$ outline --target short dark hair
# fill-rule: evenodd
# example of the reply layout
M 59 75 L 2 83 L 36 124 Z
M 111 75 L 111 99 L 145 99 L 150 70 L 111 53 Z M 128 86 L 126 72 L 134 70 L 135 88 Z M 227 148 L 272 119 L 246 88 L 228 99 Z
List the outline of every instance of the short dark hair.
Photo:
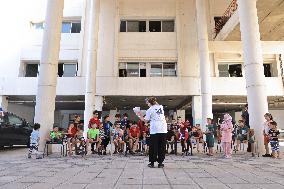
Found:
M 128 114 L 126 113 L 123 114 L 124 117 L 128 117 Z
M 120 114 L 116 114 L 115 116 L 116 118 L 120 118 L 122 116 Z
M 104 120 L 109 117 L 109 115 L 105 115 L 104 118 Z
M 40 128 L 40 124 L 39 123 L 35 123 L 33 127 L 34 130 L 38 130 Z
M 271 121 L 270 124 L 274 126 L 277 126 L 277 122 L 273 121 Z
M 54 124 L 53 128 L 59 128 L 59 126 L 55 125 Z
M 99 114 L 99 111 L 95 110 L 94 112 L 93 110 L 93 116 L 95 114 Z
M 273 118 L 272 114 L 268 113 L 266 113 L 263 115 L 269 117 L 270 120 L 273 120 Z

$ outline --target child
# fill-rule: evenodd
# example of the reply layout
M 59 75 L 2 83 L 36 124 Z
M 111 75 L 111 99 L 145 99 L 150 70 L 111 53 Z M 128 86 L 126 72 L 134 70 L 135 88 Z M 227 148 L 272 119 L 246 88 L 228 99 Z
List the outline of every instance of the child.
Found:
M 75 135 L 77 131 L 77 129 L 72 121 L 71 123 L 70 121 L 68 128 L 67 139 L 67 143 L 69 150 L 68 155 L 71 156 L 72 154 L 72 147 L 75 143 Z
M 214 127 L 212 123 L 212 119 L 211 118 L 207 118 L 206 132 L 205 130 L 204 134 L 206 135 L 206 141 L 209 152 L 206 154 L 209 156 L 213 156 L 214 139 Z
M 101 143 L 98 153 L 100 155 L 106 155 L 106 145 L 105 147 L 106 141 L 106 135 L 105 130 L 103 126 L 103 123 L 100 123 L 99 126 L 99 135 L 101 142 Z
M 115 153 L 116 155 L 119 151 L 120 153 L 123 152 L 124 142 L 122 139 L 123 135 L 123 131 L 120 127 L 120 123 L 118 122 L 115 123 L 115 128 L 113 132 L 113 139 L 115 147 L 114 155 Z
M 251 146 L 252 156 L 253 157 L 255 157 L 254 151 L 255 153 L 255 148 L 254 144 L 255 142 L 254 129 L 250 129 L 249 132 L 248 136 L 249 135 L 248 139 L 249 137 L 248 142 Z
M 239 126 L 237 132 L 237 144 L 236 151 L 238 151 L 241 143 L 246 143 L 248 139 L 248 137 L 247 137 L 249 133 L 247 132 L 249 132 L 249 128 L 246 126 L 244 121 L 243 120 L 239 120 L 238 123 Z
M 174 146 L 173 146 L 175 142 L 176 136 L 176 132 L 175 134 L 174 128 L 175 127 L 171 126 L 170 127 L 167 134 L 167 148 L 166 153 L 168 153 L 169 146 L 171 147 L 171 151 L 170 154 L 174 154 L 175 153 L 174 150 Z
M 34 150 L 36 154 L 36 159 L 42 159 L 42 158 L 40 155 L 39 157 L 38 146 L 40 138 L 39 135 L 40 124 L 36 123 L 35 122 L 33 130 L 30 137 L 30 146 L 28 154 L 28 158 L 31 158 L 31 155 L 33 151 Z
M 222 122 L 220 130 L 221 130 L 222 134 L 221 140 L 224 152 L 224 157 L 227 158 L 231 158 L 232 156 L 231 146 L 232 138 L 232 131 L 233 129 L 232 118 L 229 114 L 225 114 L 224 117 L 224 121 Z
M 270 122 L 270 129 L 268 133 L 269 134 L 269 138 L 272 152 L 272 158 L 276 158 L 280 159 L 280 155 L 279 142 L 278 138 L 279 138 L 280 133 L 278 129 L 277 128 L 277 123 L 275 121 L 271 121 L 273 122 Z M 277 152 L 277 157 L 276 155 Z
M 101 141 L 99 137 L 99 129 L 97 129 L 97 124 L 92 122 L 91 127 L 88 131 L 87 136 L 88 137 L 87 142 L 87 150 L 90 142 L 91 144 L 91 148 L 92 154 L 97 153 L 95 152 L 99 152 L 98 151 Z M 97 144 L 96 146 L 96 150 L 94 150 L 94 145 Z
M 58 126 L 54 126 L 52 131 L 50 131 L 49 135 L 47 137 L 46 141 L 53 143 L 62 143 L 62 134 L 59 130 L 59 127 Z
M 147 143 L 147 133 L 144 131 L 142 135 L 142 147 L 145 154 L 149 153 L 148 152 Z
M 187 142 L 188 138 L 188 129 L 183 125 L 185 124 L 180 124 L 180 128 L 178 129 L 179 135 L 179 139 L 181 143 L 182 149 L 182 154 L 183 156 L 185 152 L 186 154 L 188 150 L 186 147 Z

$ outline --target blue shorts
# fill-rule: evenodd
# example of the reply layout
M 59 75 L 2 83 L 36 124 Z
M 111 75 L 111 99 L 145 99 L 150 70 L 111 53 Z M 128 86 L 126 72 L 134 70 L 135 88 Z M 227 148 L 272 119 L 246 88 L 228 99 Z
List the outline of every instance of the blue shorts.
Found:
M 279 142 L 277 141 L 270 141 L 271 149 L 273 152 L 278 152 L 279 150 Z

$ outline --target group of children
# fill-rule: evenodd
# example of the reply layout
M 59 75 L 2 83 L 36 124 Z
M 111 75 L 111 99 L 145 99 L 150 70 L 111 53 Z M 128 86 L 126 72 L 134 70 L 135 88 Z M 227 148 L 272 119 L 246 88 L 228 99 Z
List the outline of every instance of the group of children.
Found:
M 67 131 L 68 132 L 60 131 L 56 125 L 46 138 L 46 142 L 59 143 L 66 139 L 67 141 L 69 151 L 69 155 L 72 155 L 72 150 L 75 146 L 75 153 L 77 145 L 83 143 L 86 147 L 87 150 L 90 144 L 92 153 L 97 153 L 105 156 L 107 147 L 110 142 L 114 144 L 114 154 L 128 152 L 131 154 L 135 154 L 137 152 L 142 152 L 147 154 L 149 142 L 149 129 L 148 125 L 141 121 L 137 123 L 130 121 L 127 114 L 124 114 L 122 120 L 119 114 L 116 115 L 114 125 L 109 121 L 109 115 L 105 116 L 102 123 L 99 118 L 99 112 L 95 111 L 94 110 L 93 115 L 89 122 L 89 128 L 87 132 L 87 138 L 84 138 L 84 127 L 80 120 L 80 116 L 75 116 L 74 122 L 70 122 Z M 207 156 L 213 156 L 213 151 L 215 140 L 215 136 L 217 136 L 217 142 L 221 143 L 224 153 L 225 158 L 232 158 L 232 144 L 237 141 L 236 150 L 238 150 L 241 143 L 249 142 L 251 148 L 252 156 L 254 156 L 255 146 L 254 148 L 255 141 L 254 130 L 249 128 L 249 127 L 244 120 L 239 120 L 237 126 L 234 126 L 232 122 L 232 118 L 229 114 L 225 114 L 223 120 L 224 121 L 218 125 L 213 125 L 211 117 L 207 119 L 207 123 L 205 131 L 202 131 L 200 125 L 191 126 L 189 121 L 182 121 L 179 116 L 177 121 L 173 120 L 168 124 L 167 143 L 166 153 L 177 154 L 177 143 L 180 142 L 182 149 L 182 154 L 188 155 L 189 148 L 196 148 L 198 153 L 200 150 L 200 144 L 206 146 L 208 150 Z M 277 129 L 277 123 L 272 118 L 271 114 L 266 113 L 265 116 L 266 121 L 264 124 L 264 136 L 266 153 L 263 157 L 270 156 L 268 145 L 270 143 L 272 151 L 272 157 L 279 158 L 279 141 L 278 143 L 279 132 Z M 31 143 L 28 156 L 30 159 L 32 151 L 38 151 L 39 133 L 40 125 L 36 123 L 33 131 L 31 135 Z M 205 141 L 203 140 L 203 136 L 205 136 Z M 168 151 L 171 146 L 171 152 Z

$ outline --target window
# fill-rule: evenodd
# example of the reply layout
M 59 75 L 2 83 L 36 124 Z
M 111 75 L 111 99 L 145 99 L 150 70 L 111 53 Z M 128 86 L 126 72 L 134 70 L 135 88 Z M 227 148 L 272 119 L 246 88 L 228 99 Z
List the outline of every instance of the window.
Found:
M 39 70 L 38 72 L 39 68 L 39 65 L 37 64 L 26 64 L 26 68 L 25 71 L 26 69 L 25 77 L 37 77 Z
M 169 62 L 163 63 L 157 62 L 159 63 L 148 63 L 142 62 L 138 63 L 134 62 L 129 62 L 127 63 L 120 63 L 119 66 L 119 77 L 147 77 L 147 73 L 149 72 L 150 73 L 150 77 L 176 77 L 176 63 L 172 62 L 174 63 Z M 147 70 L 147 65 L 149 65 L 149 70 Z
M 58 77 L 76 77 L 77 75 L 77 63 L 59 63 L 58 66 Z
M 163 74 L 162 69 L 162 64 L 160 63 L 153 63 L 155 64 L 151 64 L 150 77 L 162 77 L 162 72 Z
M 271 68 L 271 64 L 263 64 L 264 68 L 264 73 L 265 77 L 272 77 Z
M 8 119 L 9 119 L 9 123 L 12 125 L 22 125 L 22 120 L 17 117 L 13 115 L 10 115 Z
M 242 77 L 242 65 L 240 64 L 219 64 L 218 67 L 219 73 L 219 77 Z
M 163 66 L 163 76 L 166 77 L 172 77 L 176 76 L 176 64 L 174 63 L 164 63 Z
M 44 28 L 44 23 L 43 22 L 33 23 L 31 21 L 31 27 L 36 30 L 43 30 Z
M 174 32 L 174 28 L 175 26 L 174 21 L 162 21 L 162 32 Z
M 80 33 L 81 31 L 81 23 L 79 22 L 75 23 L 72 23 L 71 32 L 72 33 Z
M 127 21 L 127 32 L 146 32 L 146 21 Z
M 149 21 L 149 31 L 152 32 L 161 32 L 161 21 Z
M 121 21 L 120 26 L 120 32 L 126 32 L 126 21 Z
M 173 20 L 148 20 L 144 21 L 134 20 L 121 20 L 120 23 L 120 32 L 174 32 L 175 30 L 175 21 Z
M 139 77 L 139 63 L 127 63 L 127 77 Z
M 73 77 L 77 76 L 77 64 L 64 64 L 63 75 L 63 77 Z
M 79 22 L 63 22 L 62 25 L 62 33 L 80 33 L 81 29 L 81 23 Z

